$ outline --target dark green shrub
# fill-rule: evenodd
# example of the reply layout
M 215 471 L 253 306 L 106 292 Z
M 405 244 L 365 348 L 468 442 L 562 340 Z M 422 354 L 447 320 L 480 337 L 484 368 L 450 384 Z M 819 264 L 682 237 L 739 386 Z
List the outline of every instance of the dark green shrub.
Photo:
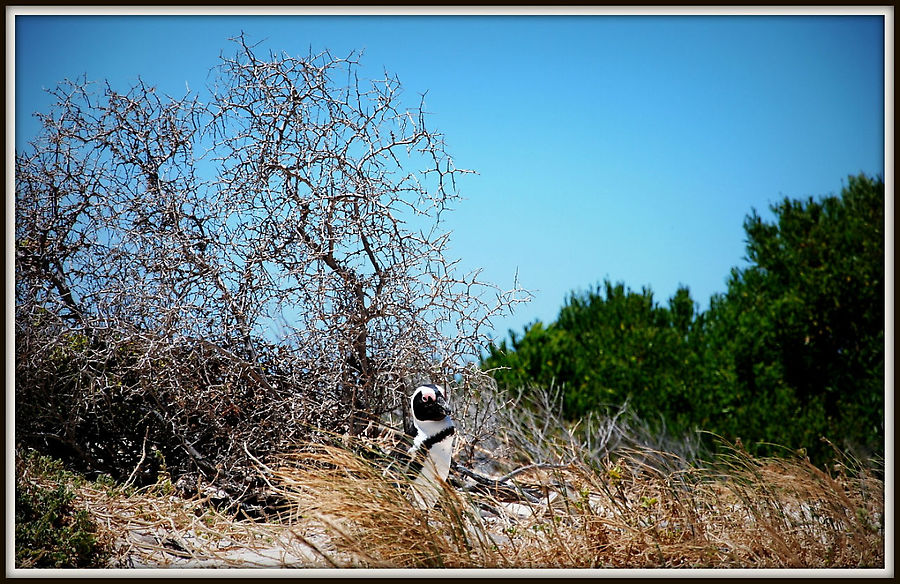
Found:
M 25 457 L 17 459 L 16 470 L 15 515 L 15 563 L 17 568 L 94 568 L 103 567 L 110 553 L 96 532 L 96 526 L 86 510 L 76 508 L 74 504 L 75 496 L 73 485 L 77 485 L 81 479 L 64 470 L 60 462 L 30 452 Z
M 769 442 L 807 451 L 813 462 L 823 463 L 833 456 L 823 437 L 862 457 L 884 456 L 885 277 L 884 272 L 884 182 L 864 175 L 850 178 L 839 196 L 795 200 L 787 198 L 771 207 L 773 220 L 765 220 L 754 211 L 745 219 L 748 267 L 732 270 L 726 293 L 713 295 L 709 309 L 699 313 L 686 288 L 681 288 L 664 306 L 654 301 L 649 287 L 639 293 L 608 281 L 595 289 L 569 296 L 554 323 L 532 323 L 520 337 L 511 331 L 511 340 L 491 347 L 480 365 L 492 371 L 501 388 L 517 392 L 532 387 L 562 387 L 564 414 L 571 420 L 626 403 L 644 420 L 660 420 L 662 427 L 678 435 L 700 428 L 734 441 L 740 438 L 753 455 L 778 455 Z

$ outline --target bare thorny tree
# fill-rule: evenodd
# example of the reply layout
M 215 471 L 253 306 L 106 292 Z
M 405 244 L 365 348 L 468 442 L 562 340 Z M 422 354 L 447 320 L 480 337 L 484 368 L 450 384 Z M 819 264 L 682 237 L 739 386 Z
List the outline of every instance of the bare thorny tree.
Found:
M 327 52 L 299 58 L 276 53 L 262 59 L 241 35 L 234 58 L 222 57 L 205 103 L 195 93 L 172 99 L 140 81 L 124 93 L 83 79 L 64 82 L 52 91 L 56 106 L 40 118 L 44 132 L 16 157 L 16 439 L 19 444 L 48 448 L 89 468 L 135 482 L 156 480 L 162 470 L 184 477 L 200 476 L 242 489 L 246 455 L 279 452 L 314 431 L 356 432 L 356 419 L 378 415 L 404 404 L 404 381 L 465 379 L 459 387 L 477 386 L 479 371 L 465 365 L 486 342 L 490 319 L 528 297 L 521 289 L 506 291 L 480 280 L 478 272 L 460 274 L 458 262 L 448 258 L 443 214 L 458 197 L 456 178 L 467 171 L 455 168 L 439 133 L 429 129 L 423 100 L 413 109 L 400 105 L 401 83 L 393 76 L 363 82 L 357 53 L 341 59 Z

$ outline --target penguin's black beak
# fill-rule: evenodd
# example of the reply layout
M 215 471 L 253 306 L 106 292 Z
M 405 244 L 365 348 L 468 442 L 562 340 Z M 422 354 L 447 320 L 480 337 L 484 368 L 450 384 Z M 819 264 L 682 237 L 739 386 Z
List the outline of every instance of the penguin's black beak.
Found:
M 445 416 L 449 416 L 453 413 L 449 405 L 442 396 L 438 396 L 437 401 L 436 399 L 436 404 L 444 414 Z

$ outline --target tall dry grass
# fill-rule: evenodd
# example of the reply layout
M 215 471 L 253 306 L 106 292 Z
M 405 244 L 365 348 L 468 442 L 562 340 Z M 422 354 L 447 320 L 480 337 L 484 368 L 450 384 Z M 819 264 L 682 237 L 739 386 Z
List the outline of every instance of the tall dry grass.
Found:
M 338 553 L 328 558 L 330 565 L 352 567 L 618 568 L 871 568 L 884 567 L 884 484 L 872 469 L 846 457 L 826 472 L 802 457 L 756 458 L 734 445 L 707 465 L 687 461 L 678 455 L 642 447 L 627 447 L 601 459 L 578 452 L 568 434 L 541 453 L 567 454 L 570 459 L 530 466 L 507 483 L 511 488 L 493 492 L 458 476 L 435 509 L 419 510 L 396 482 L 385 478 L 381 467 L 351 448 L 317 445 L 302 455 L 288 457 L 270 475 L 273 485 L 288 503 L 283 520 L 324 532 Z
M 178 497 L 162 484 L 135 491 L 90 485 L 80 490 L 82 503 L 118 543 L 115 566 L 150 567 L 523 568 L 883 568 L 885 564 L 884 469 L 877 464 L 857 460 L 835 450 L 835 462 L 824 469 L 813 465 L 800 453 L 787 453 L 781 458 L 754 458 L 738 445 L 724 446 L 717 455 L 703 454 L 691 441 L 669 449 L 672 439 L 638 440 L 648 429 L 625 411 L 610 419 L 598 419 L 573 426 L 561 420 L 552 398 L 542 405 L 507 402 L 491 405 L 491 432 L 460 429 L 456 458 L 474 473 L 453 473 L 436 508 L 424 510 L 414 505 L 405 479 L 386 471 L 378 449 L 361 439 L 301 445 L 292 453 L 257 462 L 260 475 L 283 504 L 263 521 L 215 507 L 209 488 L 189 501 Z M 472 475 L 507 479 L 494 485 L 472 480 Z
M 502 560 L 479 516 L 478 510 L 463 493 L 447 488 L 435 509 L 425 510 L 414 504 L 408 479 L 384 473 L 384 468 L 358 452 L 335 446 L 314 445 L 302 454 L 286 458 L 283 465 L 272 472 L 273 485 L 290 504 L 283 515 L 283 521 L 297 525 L 312 525 L 326 532 L 333 548 L 339 551 L 326 559 L 333 566 L 376 567 L 453 567 L 474 566 L 497 567 Z

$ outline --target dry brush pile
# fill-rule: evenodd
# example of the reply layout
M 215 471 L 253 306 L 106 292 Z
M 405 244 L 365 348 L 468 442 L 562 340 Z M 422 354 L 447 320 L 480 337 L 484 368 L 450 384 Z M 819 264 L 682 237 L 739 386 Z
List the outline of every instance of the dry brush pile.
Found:
M 67 80 L 50 91 L 56 102 L 50 111 L 37 114 L 44 131 L 15 156 L 16 368 L 16 444 L 46 452 L 93 476 L 103 473 L 138 486 L 154 484 L 164 469 L 185 490 L 198 480 L 216 483 L 234 499 L 252 505 L 259 486 L 248 458 L 283 451 L 300 440 L 315 440 L 319 431 L 356 433 L 370 418 L 403 404 L 408 383 L 479 373 L 458 365 L 487 343 L 487 322 L 525 297 L 521 290 L 505 291 L 462 269 L 447 253 L 446 213 L 459 197 L 458 178 L 469 171 L 456 168 L 422 101 L 405 107 L 400 82 L 390 75 L 366 81 L 356 52 L 343 57 L 326 52 L 299 57 L 263 51 L 239 35 L 234 56 L 222 58 L 206 90 L 172 98 L 142 79 L 125 90 L 83 79 Z

